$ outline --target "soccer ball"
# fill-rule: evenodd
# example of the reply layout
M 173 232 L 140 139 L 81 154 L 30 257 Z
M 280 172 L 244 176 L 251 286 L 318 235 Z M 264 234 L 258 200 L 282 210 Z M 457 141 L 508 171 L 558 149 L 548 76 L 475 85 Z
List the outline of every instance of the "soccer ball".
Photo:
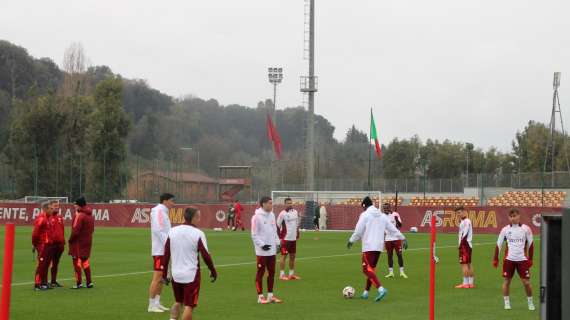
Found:
M 355 293 L 355 289 L 353 287 L 349 286 L 348 286 L 344 288 L 342 292 L 345 299 L 352 299 L 354 297 Z
M 411 227 L 410 230 L 411 233 L 417 233 L 418 232 L 418 228 L 416 227 Z

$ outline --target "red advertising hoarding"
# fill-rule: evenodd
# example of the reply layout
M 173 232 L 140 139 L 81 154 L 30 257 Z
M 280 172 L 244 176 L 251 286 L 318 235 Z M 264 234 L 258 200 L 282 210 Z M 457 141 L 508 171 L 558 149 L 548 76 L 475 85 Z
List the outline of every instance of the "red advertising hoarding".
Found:
M 94 204 L 92 207 L 97 226 L 108 227 L 148 227 L 149 223 L 150 211 L 153 205 L 149 204 Z M 429 232 L 429 227 L 432 215 L 436 220 L 436 225 L 439 232 L 457 232 L 460 220 L 452 208 L 403 206 L 398 209 L 404 223 L 403 230 L 408 232 L 410 227 L 417 227 L 420 232 Z M 483 206 L 468 208 L 469 216 L 473 223 L 474 233 L 499 233 L 501 228 L 508 223 L 508 207 L 493 207 Z M 39 214 L 40 208 L 38 204 L 20 203 L 0 203 L 0 225 L 10 221 L 18 225 L 32 225 L 34 219 Z M 353 229 L 362 210 L 359 206 L 333 205 L 326 207 L 328 219 L 328 229 L 335 230 L 348 230 Z M 222 228 L 227 225 L 226 215 L 228 208 L 227 204 L 203 205 L 192 205 L 202 211 L 201 227 L 205 229 Z M 529 225 L 535 234 L 539 233 L 541 212 L 561 212 L 561 208 L 532 208 L 524 207 L 519 209 L 521 213 L 522 223 Z M 189 205 L 178 205 L 170 211 L 170 217 L 173 224 L 179 224 L 183 222 L 183 210 Z M 243 205 L 244 211 L 242 219 L 246 228 L 249 228 L 251 216 L 256 207 L 255 205 Z M 66 223 L 70 225 L 74 212 L 73 205 L 64 204 L 60 209 Z M 303 207 L 297 207 L 298 211 L 303 215 Z M 282 208 L 278 206 L 276 212 Z

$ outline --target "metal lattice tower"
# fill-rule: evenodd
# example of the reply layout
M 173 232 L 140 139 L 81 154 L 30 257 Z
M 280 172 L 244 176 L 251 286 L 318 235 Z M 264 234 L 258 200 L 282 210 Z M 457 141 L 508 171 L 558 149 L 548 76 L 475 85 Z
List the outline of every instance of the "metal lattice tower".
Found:
M 301 76 L 300 87 L 300 91 L 307 96 L 308 111 L 307 116 L 306 147 L 306 179 L 305 184 L 306 190 L 315 190 L 315 145 L 314 122 L 314 96 L 317 91 L 317 78 L 314 74 L 315 50 L 314 51 L 315 37 L 315 26 L 314 22 L 315 18 L 315 0 L 305 0 L 304 36 L 304 58 L 309 60 L 309 76 Z
M 566 134 L 564 126 L 558 91 L 560 84 L 561 72 L 554 72 L 553 89 L 553 98 L 551 115 L 549 127 L 549 133 L 544 163 L 543 172 L 546 173 L 548 161 L 550 161 L 552 175 L 551 176 L 551 186 L 554 187 L 555 181 L 554 181 L 555 161 L 555 142 L 556 124 L 557 112 L 559 116 L 561 128 L 563 138 L 561 147 L 564 153 L 566 164 L 566 169 L 570 174 L 570 163 L 565 146 Z

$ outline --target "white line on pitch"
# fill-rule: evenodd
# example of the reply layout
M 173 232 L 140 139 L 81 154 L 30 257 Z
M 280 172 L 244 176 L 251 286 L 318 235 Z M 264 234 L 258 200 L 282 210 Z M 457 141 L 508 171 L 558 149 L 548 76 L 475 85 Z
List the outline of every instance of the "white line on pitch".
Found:
M 91 277 L 93 278 L 109 278 L 129 276 L 135 275 L 148 274 L 152 273 L 154 271 L 138 271 L 140 272 L 123 273 L 103 275 L 97 275 Z M 330 258 L 350 256 L 360 255 L 361 251 L 356 253 L 351 253 L 331 255 L 311 257 L 301 257 L 296 259 L 297 261 L 322 259 L 323 258 Z M 223 268 L 241 266 L 248 265 L 252 265 L 256 263 L 255 261 L 246 262 L 227 264 L 217 265 L 216 268 Z M 18 283 L 13 283 L 12 286 L 16 286 L 33 285 L 35 282 L 22 282 Z M 496 242 L 484 242 L 482 243 L 475 243 L 474 246 L 481 246 L 485 245 L 496 244 Z M 429 250 L 429 246 L 428 248 L 422 247 L 424 248 L 412 248 L 405 251 L 416 251 Z M 457 248 L 457 244 L 452 246 L 440 246 L 436 248 L 438 249 Z M 67 281 L 74 280 L 74 278 L 68 278 L 59 280 L 63 281 Z

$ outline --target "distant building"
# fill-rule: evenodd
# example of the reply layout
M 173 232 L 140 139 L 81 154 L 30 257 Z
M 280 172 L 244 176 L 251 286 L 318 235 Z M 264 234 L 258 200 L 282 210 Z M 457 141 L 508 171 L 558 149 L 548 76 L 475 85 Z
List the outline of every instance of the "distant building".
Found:
M 164 192 L 169 192 L 175 194 L 178 202 L 201 203 L 218 202 L 218 188 L 219 184 L 217 180 L 201 173 L 191 172 L 187 172 L 147 171 L 142 173 L 131 180 L 128 185 L 128 198 L 148 202 L 157 202 L 160 194 Z
M 219 176 L 218 180 L 219 186 L 219 200 L 224 201 L 231 201 L 237 199 L 239 194 L 242 201 L 246 199 L 253 200 L 252 187 L 252 166 L 219 166 Z

